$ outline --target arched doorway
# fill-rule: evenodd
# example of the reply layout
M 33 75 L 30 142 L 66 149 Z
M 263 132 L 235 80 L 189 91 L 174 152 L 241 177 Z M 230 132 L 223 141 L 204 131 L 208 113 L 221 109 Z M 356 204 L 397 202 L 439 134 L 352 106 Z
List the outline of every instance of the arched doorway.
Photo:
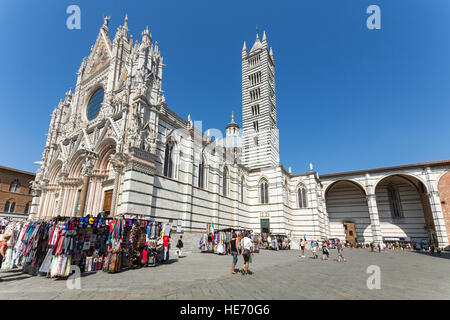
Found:
M 330 185 L 325 192 L 326 208 L 328 214 L 329 224 L 329 238 L 337 238 L 344 240 L 363 243 L 372 241 L 372 233 L 370 216 L 366 197 L 366 193 L 363 187 L 357 183 L 349 180 L 341 180 Z
M 380 180 L 376 186 L 375 191 L 381 231 L 384 241 L 396 241 L 415 242 L 432 241 L 437 244 L 437 239 L 430 205 L 425 185 L 421 181 L 414 177 L 407 175 L 391 175 Z

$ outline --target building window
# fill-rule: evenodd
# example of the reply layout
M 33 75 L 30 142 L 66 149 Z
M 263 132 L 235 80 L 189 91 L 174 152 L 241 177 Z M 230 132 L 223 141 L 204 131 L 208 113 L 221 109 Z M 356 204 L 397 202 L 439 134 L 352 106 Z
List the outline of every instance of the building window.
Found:
M 391 212 L 391 216 L 394 218 L 403 218 L 403 211 L 401 205 L 400 195 L 399 194 L 398 189 L 393 183 L 389 183 L 387 187 L 387 190 L 388 196 Z
M 199 164 L 198 181 L 198 187 L 203 189 L 204 187 L 204 160 L 202 156 L 201 162 Z
M 25 214 L 29 214 L 30 212 L 30 203 L 27 203 L 25 207 L 25 211 L 24 212 Z
M 259 132 L 259 128 L 258 121 L 254 121 L 253 124 L 253 128 L 255 132 Z
M 255 116 L 259 115 L 260 113 L 259 108 L 259 104 L 255 104 L 257 105 L 253 105 L 252 108 L 252 115 Z
M 228 186 L 228 171 L 227 167 L 225 167 L 223 173 L 223 195 L 226 196 L 227 196 Z
M 17 180 L 19 179 L 15 179 L 15 180 L 11 182 L 9 191 L 14 193 L 19 191 L 20 185 L 19 181 Z
M 260 202 L 261 204 L 265 204 L 268 203 L 268 182 L 265 180 L 263 180 L 260 184 Z
M 306 189 L 303 185 L 299 187 L 297 192 L 298 194 L 298 204 L 299 208 L 306 208 L 307 206 L 307 202 Z
M 13 200 L 9 200 L 7 201 L 6 202 L 4 208 L 4 212 L 7 213 L 13 213 L 15 208 L 15 202 Z
M 252 86 L 261 83 L 261 79 L 262 79 L 260 70 L 257 72 L 252 74 L 248 76 L 249 82 L 249 84 Z
M 241 182 L 241 202 L 244 202 L 244 185 L 245 181 L 243 176 L 242 175 Z
M 250 100 L 253 101 L 258 100 L 260 98 L 261 92 L 260 88 L 257 88 L 250 91 Z
M 164 168 L 164 176 L 171 178 L 173 177 L 173 148 L 174 146 L 172 142 L 171 141 L 167 143 L 165 149 Z
M 104 97 L 104 90 L 103 88 L 99 88 L 94 92 L 89 101 L 87 109 L 87 119 L 90 121 L 96 118 L 100 111 Z
M 289 206 L 289 192 L 288 187 L 287 180 L 285 180 L 284 188 L 283 192 L 284 190 L 284 195 L 285 205 Z

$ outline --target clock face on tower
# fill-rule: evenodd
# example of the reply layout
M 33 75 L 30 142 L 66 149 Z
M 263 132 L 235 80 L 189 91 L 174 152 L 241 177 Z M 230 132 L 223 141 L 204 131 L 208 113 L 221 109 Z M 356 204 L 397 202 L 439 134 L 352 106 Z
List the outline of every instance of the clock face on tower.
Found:
M 92 95 L 89 101 L 87 109 L 87 119 L 90 121 L 96 118 L 101 108 L 104 97 L 104 89 L 102 88 L 98 88 Z

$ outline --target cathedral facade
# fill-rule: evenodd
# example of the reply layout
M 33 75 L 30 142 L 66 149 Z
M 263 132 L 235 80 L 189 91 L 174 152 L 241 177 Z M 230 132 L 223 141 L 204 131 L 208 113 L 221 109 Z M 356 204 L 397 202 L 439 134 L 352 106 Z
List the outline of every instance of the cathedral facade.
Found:
M 441 178 L 449 175 L 450 161 L 446 161 L 319 176 L 310 165 L 310 172 L 295 175 L 280 164 L 275 79 L 275 58 L 265 33 L 260 40 L 258 35 L 249 51 L 244 43 L 242 50 L 242 127 L 232 119 L 225 129 L 225 137 L 213 130 L 201 131 L 190 117 L 184 119 L 169 108 L 162 93 L 163 57 L 148 28 L 142 32 L 140 41 L 136 41 L 128 33 L 127 17 L 111 42 L 106 18 L 88 57 L 83 59 L 78 72 L 75 91 L 69 90 L 53 112 L 41 164 L 32 187 L 34 194 L 31 218 L 44 219 L 59 216 L 74 217 L 95 216 L 102 211 L 112 216 L 129 216 L 148 217 L 160 221 L 173 221 L 186 234 L 203 233 L 207 224 L 214 223 L 216 229 L 245 228 L 257 232 L 266 231 L 291 237 L 294 248 L 305 234 L 310 239 L 341 238 L 364 242 L 403 238 L 419 241 L 427 239 L 444 247 L 448 245 L 449 220 L 438 189 Z

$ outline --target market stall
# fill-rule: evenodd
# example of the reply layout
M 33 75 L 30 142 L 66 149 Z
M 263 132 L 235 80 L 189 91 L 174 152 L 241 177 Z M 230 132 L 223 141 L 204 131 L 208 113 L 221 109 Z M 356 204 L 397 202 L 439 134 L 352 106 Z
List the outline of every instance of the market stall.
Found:
M 20 222 L 10 222 L 5 229 L 5 234 L 10 235 L 5 261 L 2 266 L 2 271 L 22 266 L 24 272 L 34 275 L 40 274 L 51 278 L 64 277 L 68 276 L 72 265 L 78 266 L 81 272 L 89 272 L 102 270 L 106 272 L 118 272 L 127 268 L 137 268 L 149 266 L 155 266 L 168 259 L 168 240 L 171 229 L 171 223 L 165 223 L 142 219 L 130 219 L 126 218 L 106 219 L 88 217 L 84 218 L 65 218 L 60 217 L 47 221 L 43 220 Z

